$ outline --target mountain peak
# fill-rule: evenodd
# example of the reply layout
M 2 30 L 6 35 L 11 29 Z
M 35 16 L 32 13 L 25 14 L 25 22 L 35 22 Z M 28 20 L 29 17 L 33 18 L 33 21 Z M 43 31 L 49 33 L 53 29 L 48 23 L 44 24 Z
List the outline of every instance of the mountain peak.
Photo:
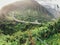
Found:
M 42 19 L 43 21 L 46 20 L 44 21 L 51 20 L 53 16 L 49 11 L 46 10 L 48 9 L 45 8 L 36 1 L 34 0 L 24 0 L 22 1 L 18 1 L 3 7 L 1 11 L 1 15 L 5 15 L 1 17 L 3 17 L 7 19 L 10 20 L 10 18 L 14 20 L 15 18 L 19 19 L 20 20 L 33 22 L 37 20 L 39 20 L 40 23 Z M 15 14 L 14 18 L 15 17 L 14 19 L 13 16 L 12 18 L 13 14 L 11 15 L 12 12 L 15 12 L 14 16 Z M 18 13 L 18 14 L 17 15 L 17 13 Z M 5 16 L 6 17 L 4 17 L 4 16 Z M 49 18 L 49 19 L 48 20 L 48 18 Z

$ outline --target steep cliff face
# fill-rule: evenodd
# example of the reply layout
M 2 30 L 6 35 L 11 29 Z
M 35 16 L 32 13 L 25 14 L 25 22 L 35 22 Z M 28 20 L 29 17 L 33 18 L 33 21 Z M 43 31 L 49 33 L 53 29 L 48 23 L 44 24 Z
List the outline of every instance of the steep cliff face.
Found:
M 47 8 L 45 8 L 35 1 L 33 0 L 25 0 L 21 1 L 18 1 L 14 3 L 7 5 L 3 7 L 0 13 L 0 18 L 2 15 L 2 21 L 4 19 L 5 22 L 5 19 L 9 21 L 13 21 L 15 18 L 20 20 L 32 22 L 35 22 L 36 20 L 40 22 L 44 20 L 45 21 L 49 21 L 53 18 L 55 17 L 50 13 L 50 12 L 45 9 Z M 13 19 L 13 17 L 14 17 L 14 18 Z

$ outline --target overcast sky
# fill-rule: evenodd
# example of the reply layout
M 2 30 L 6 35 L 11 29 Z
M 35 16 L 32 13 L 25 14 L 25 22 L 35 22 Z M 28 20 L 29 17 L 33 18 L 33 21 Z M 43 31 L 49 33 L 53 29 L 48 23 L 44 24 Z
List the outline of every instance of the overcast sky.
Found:
M 19 0 L 0 0 L 0 10 L 4 6 L 8 4 L 15 2 L 15 1 L 19 1 Z M 40 0 L 37 0 L 39 3 L 44 3 L 45 4 L 44 2 L 46 2 L 46 3 L 51 3 L 54 4 L 56 3 L 60 5 L 60 0 L 51 0 L 49 1 L 49 0 L 41 0 L 41 1 Z M 51 1 L 51 2 L 50 2 Z

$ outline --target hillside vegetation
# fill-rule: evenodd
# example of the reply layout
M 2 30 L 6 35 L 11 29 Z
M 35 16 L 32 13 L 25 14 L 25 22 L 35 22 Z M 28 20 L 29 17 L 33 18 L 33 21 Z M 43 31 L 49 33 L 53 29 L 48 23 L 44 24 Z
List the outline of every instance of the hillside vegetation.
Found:
M 58 20 L 57 20 L 53 22 L 49 22 L 40 24 L 41 25 L 30 24 L 16 23 L 15 25 L 13 24 L 8 23 L 6 24 L 0 24 L 0 45 L 60 45 L 60 19 Z

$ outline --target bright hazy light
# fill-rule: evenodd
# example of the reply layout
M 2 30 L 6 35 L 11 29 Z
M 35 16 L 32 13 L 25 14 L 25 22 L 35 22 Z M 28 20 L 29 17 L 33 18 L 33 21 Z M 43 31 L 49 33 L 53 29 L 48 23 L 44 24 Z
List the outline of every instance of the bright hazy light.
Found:
M 38 2 L 45 5 L 46 4 L 58 4 L 60 7 L 60 0 L 38 0 Z
M 48 3 L 55 4 L 55 3 L 59 5 L 60 7 L 60 0 L 35 0 L 38 2 L 43 4 Z M 0 0 L 0 9 L 4 6 L 17 1 L 22 1 L 20 0 Z
M 0 0 L 0 9 L 4 6 L 14 2 L 18 1 L 20 0 Z

